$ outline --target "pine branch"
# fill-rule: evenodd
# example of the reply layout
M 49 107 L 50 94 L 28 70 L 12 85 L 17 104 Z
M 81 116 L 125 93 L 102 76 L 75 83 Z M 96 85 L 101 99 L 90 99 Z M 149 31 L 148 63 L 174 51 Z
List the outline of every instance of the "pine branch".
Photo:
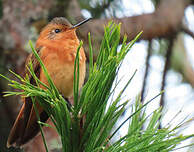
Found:
M 187 27 L 183 25 L 181 29 L 181 30 L 190 36 L 194 39 L 194 33 Z
M 147 52 L 146 63 L 145 62 L 146 66 L 145 64 L 146 67 L 143 81 L 141 95 L 141 99 L 142 103 L 143 103 L 145 91 L 147 78 L 148 76 L 149 67 L 149 63 L 151 55 L 152 44 L 152 40 L 151 40 L 147 43 L 149 43 L 148 46 Z
M 172 53 L 172 50 L 174 42 L 174 38 L 175 37 L 171 38 L 170 37 L 168 47 L 166 51 L 166 55 L 165 59 L 166 59 L 163 72 L 162 78 L 161 89 L 159 90 L 163 91 L 165 88 L 166 84 L 166 80 L 167 72 L 170 66 L 170 61 Z M 160 108 L 161 106 L 163 110 L 164 104 L 164 99 L 165 93 L 161 95 L 160 104 Z M 160 123 L 159 128 L 162 128 L 161 124 Z

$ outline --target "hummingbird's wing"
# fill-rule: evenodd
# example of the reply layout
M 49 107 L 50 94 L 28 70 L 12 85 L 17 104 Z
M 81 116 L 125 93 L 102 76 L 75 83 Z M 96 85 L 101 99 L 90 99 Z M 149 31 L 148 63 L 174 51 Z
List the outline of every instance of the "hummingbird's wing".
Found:
M 7 147 L 10 147 L 11 145 L 20 146 L 26 143 L 35 136 L 36 136 L 39 131 L 40 130 L 39 125 L 37 122 L 37 119 L 35 111 L 33 107 L 33 104 L 30 97 L 26 97 L 28 98 L 24 98 L 24 103 L 18 115 L 9 135 L 7 143 Z M 33 67 L 35 73 L 38 78 L 40 78 L 40 73 L 41 67 L 34 54 L 30 54 L 27 59 L 26 61 L 26 65 L 28 65 L 31 59 Z M 46 122 L 49 117 L 45 111 L 38 105 L 40 104 L 36 104 L 36 106 L 38 110 L 41 122 Z M 30 81 L 31 84 L 36 85 L 34 80 L 27 70 L 26 71 L 27 75 L 28 74 Z M 38 54 L 40 55 L 40 54 L 42 47 L 36 49 Z

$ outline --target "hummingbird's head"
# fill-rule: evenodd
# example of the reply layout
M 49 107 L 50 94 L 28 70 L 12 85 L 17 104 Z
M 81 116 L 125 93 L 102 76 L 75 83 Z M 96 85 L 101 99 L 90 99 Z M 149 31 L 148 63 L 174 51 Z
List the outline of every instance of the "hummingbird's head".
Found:
M 84 20 L 75 25 L 71 25 L 67 19 L 63 17 L 58 17 L 54 18 L 45 28 L 44 27 L 41 33 L 39 38 L 43 39 L 52 40 L 68 39 L 72 39 L 76 38 L 76 34 L 75 32 L 77 28 L 91 19 L 92 18 L 86 19 Z

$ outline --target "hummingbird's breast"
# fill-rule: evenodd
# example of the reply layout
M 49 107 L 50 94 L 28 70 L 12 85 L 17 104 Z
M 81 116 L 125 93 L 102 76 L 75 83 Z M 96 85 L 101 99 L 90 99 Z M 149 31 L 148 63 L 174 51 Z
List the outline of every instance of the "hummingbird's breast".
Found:
M 73 94 L 73 90 L 74 70 L 74 61 L 75 61 L 78 44 L 76 45 L 63 45 L 63 47 L 54 47 L 50 48 L 46 47 L 41 52 L 41 58 L 43 62 L 46 67 L 48 72 L 52 79 L 55 85 L 61 94 L 65 97 L 71 97 Z M 79 63 L 80 61 L 79 72 L 79 89 L 83 85 L 85 77 L 86 68 L 85 61 L 86 60 L 85 55 L 83 48 L 81 48 L 80 53 L 80 58 Z M 40 76 L 40 80 L 44 83 L 48 84 L 47 80 L 42 70 L 41 69 Z

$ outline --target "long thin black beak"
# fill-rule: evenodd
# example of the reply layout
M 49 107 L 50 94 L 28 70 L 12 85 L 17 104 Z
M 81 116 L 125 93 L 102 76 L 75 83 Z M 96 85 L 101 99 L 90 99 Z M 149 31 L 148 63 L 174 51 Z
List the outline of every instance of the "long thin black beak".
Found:
M 87 22 L 91 19 L 93 18 L 89 18 L 87 19 L 86 19 L 72 26 L 71 29 L 73 29 L 77 28 L 83 24 Z

